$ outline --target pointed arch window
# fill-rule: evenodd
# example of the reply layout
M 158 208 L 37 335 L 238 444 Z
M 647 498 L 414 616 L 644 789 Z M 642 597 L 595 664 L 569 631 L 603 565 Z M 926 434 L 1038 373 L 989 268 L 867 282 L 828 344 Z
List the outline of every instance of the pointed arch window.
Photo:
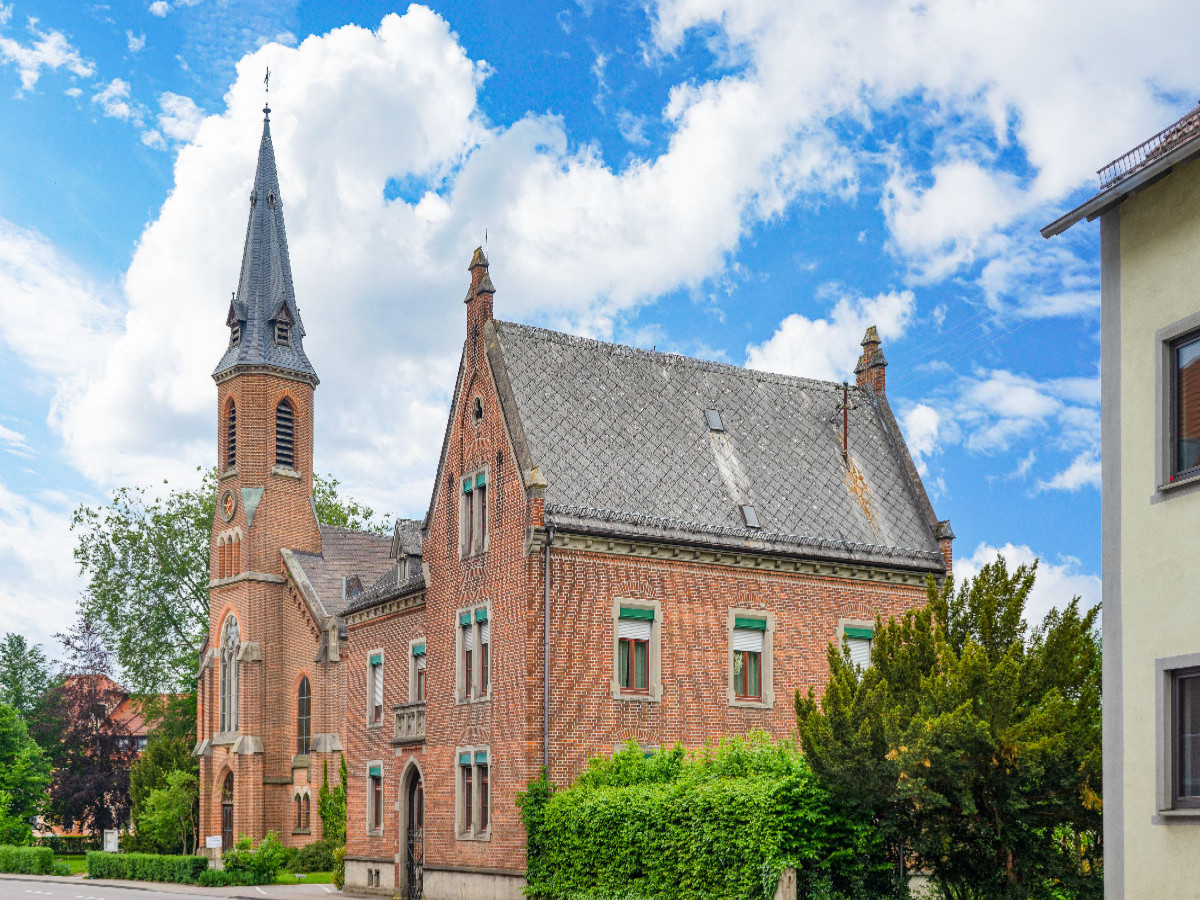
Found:
M 236 423 L 237 419 L 235 402 L 231 399 L 228 405 L 226 416 L 226 461 L 226 469 L 234 468 L 236 462 Z
M 222 634 L 220 654 L 219 713 L 219 732 L 232 732 L 238 730 L 238 711 L 239 677 L 237 656 L 240 649 L 240 630 L 236 617 L 232 614 L 227 618 Z
M 276 411 L 275 463 L 279 466 L 294 469 L 295 414 L 291 402 L 285 398 L 279 402 Z
M 311 691 L 309 681 L 305 675 L 301 680 L 298 690 L 297 723 L 297 754 L 308 754 L 310 750 L 311 736 Z

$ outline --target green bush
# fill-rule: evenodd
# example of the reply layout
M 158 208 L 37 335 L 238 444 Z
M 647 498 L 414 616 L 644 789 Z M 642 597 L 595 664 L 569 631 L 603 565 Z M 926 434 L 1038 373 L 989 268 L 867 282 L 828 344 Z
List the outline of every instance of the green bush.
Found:
M 594 759 L 572 787 L 555 792 L 540 778 L 518 799 L 527 833 L 527 897 L 534 898 L 734 898 L 753 900 L 772 896 L 783 868 L 797 868 L 801 897 L 884 896 L 897 892 L 888 873 L 873 871 L 868 860 L 876 859 L 869 826 L 838 810 L 792 743 L 773 744 L 761 732 L 686 756 L 681 747 L 647 756 L 633 743 L 611 758 Z
M 53 874 L 54 855 L 51 849 L 42 847 L 10 846 L 0 845 L 0 872 L 19 874 Z
M 345 868 L 346 846 L 337 846 L 333 852 L 333 881 L 338 890 L 344 889 L 345 875 Z
M 290 867 L 284 866 L 288 871 L 303 873 L 332 871 L 334 864 L 334 855 L 335 846 L 327 841 L 320 840 L 299 848 Z
M 94 851 L 87 853 L 87 870 L 90 878 L 148 881 L 187 884 L 195 884 L 208 866 L 208 859 L 200 856 L 166 855 L 139 853 L 109 853 Z
M 273 883 L 276 875 L 281 869 L 285 856 L 285 849 L 282 845 L 277 832 L 271 831 L 263 838 L 257 849 L 251 849 L 251 840 L 246 837 L 240 838 L 234 849 L 224 854 L 225 872 L 233 880 L 231 883 L 243 885 L 259 885 Z
M 47 835 L 35 837 L 33 841 L 33 846 L 50 848 L 55 855 L 82 855 L 91 850 L 99 850 L 101 845 L 101 833 L 93 835 Z M 122 835 L 122 842 L 127 841 L 132 835 Z
M 207 869 L 201 873 L 198 882 L 200 886 L 209 887 L 216 887 L 229 886 L 234 884 L 223 870 Z
M 57 861 L 53 861 L 52 872 L 53 875 L 61 877 L 70 877 L 72 874 L 71 868 L 69 864 L 63 861 Z

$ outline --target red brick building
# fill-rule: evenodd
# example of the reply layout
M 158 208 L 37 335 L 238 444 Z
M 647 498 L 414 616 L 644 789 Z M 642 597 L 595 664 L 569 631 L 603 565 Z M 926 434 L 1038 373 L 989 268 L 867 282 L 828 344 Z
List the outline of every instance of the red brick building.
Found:
M 589 758 L 631 740 L 649 749 L 681 742 L 687 747 L 760 728 L 782 738 L 794 730 L 793 693 L 826 681 L 825 647 L 842 639 L 865 661 L 876 614 L 892 615 L 923 601 L 925 577 L 950 572 L 952 531 L 935 516 L 886 399 L 885 361 L 874 327 L 866 335 L 854 387 L 788 377 L 578 338 L 495 319 L 488 261 L 479 249 L 471 260 L 463 353 L 429 508 L 422 522 L 399 521 L 392 539 L 318 526 L 311 502 L 313 401 L 317 378 L 300 345 L 303 331 L 292 288 L 269 126 L 264 129 L 239 287 L 229 310 L 230 345 L 217 370 L 221 495 L 213 532 L 210 647 L 201 664 L 202 829 L 207 834 L 282 832 L 286 843 L 303 843 L 320 836 L 314 800 L 325 762 L 333 773 L 343 752 L 349 765 L 347 889 L 433 898 L 521 896 L 525 841 L 514 798 L 545 765 L 555 783 L 568 784 Z

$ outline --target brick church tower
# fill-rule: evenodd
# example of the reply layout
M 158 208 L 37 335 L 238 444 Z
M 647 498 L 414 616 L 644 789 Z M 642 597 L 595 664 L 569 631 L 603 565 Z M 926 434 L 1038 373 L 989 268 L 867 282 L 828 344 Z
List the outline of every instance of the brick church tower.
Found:
M 309 678 L 321 630 L 297 621 L 297 611 L 289 600 L 281 550 L 320 553 L 321 534 L 313 504 L 313 405 L 317 376 L 303 349 L 304 330 L 294 294 L 280 189 L 266 107 L 239 280 L 228 311 L 229 344 L 213 374 L 218 393 L 218 499 L 211 533 L 210 636 L 199 667 L 198 755 L 201 773 L 201 836 L 222 835 L 225 846 L 242 834 L 257 840 L 272 829 L 286 836 L 309 834 L 309 819 L 315 819 L 315 790 L 296 793 L 296 760 L 308 760 L 310 737 L 296 721 L 312 691 Z

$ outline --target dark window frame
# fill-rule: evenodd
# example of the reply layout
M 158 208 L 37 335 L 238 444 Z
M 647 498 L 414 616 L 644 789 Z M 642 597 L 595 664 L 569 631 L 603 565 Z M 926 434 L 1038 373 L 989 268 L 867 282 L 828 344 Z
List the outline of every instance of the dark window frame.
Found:
M 1169 482 L 1187 479 L 1200 475 L 1200 459 L 1195 465 L 1185 468 L 1180 467 L 1180 377 L 1181 370 L 1178 363 L 1179 352 L 1183 347 L 1200 342 L 1200 330 L 1192 330 L 1177 337 L 1167 343 L 1170 370 L 1169 387 L 1170 392 L 1168 433 L 1170 442 Z
M 463 823 L 462 834 L 471 834 L 473 830 L 472 826 L 473 822 L 472 810 L 473 804 L 473 764 L 469 762 L 460 766 L 462 781 Z
M 763 651 L 734 650 L 734 695 L 736 700 L 762 702 L 762 683 Z M 750 680 L 749 676 L 750 668 L 750 657 L 757 657 L 757 693 L 750 693 Z M 739 677 L 737 669 L 737 661 L 740 654 L 742 658 L 742 671 Z
M 297 692 L 297 754 L 303 755 L 310 753 L 311 743 L 311 685 L 306 675 L 301 677 Z
M 618 638 L 618 686 L 621 692 L 628 694 L 649 695 L 651 678 L 650 639 Z M 636 655 L 638 645 L 645 645 L 645 687 L 637 687 Z M 628 655 L 625 661 L 628 684 L 622 683 L 620 665 L 623 653 Z
M 1172 808 L 1187 809 L 1200 809 L 1200 793 L 1193 795 L 1181 795 L 1179 789 L 1182 776 L 1181 757 L 1181 730 L 1182 694 L 1180 690 L 1180 682 L 1190 680 L 1196 680 L 1195 690 L 1200 690 L 1200 666 L 1171 670 L 1171 696 L 1170 700 L 1171 720 L 1171 745 L 1172 775 L 1170 789 Z

